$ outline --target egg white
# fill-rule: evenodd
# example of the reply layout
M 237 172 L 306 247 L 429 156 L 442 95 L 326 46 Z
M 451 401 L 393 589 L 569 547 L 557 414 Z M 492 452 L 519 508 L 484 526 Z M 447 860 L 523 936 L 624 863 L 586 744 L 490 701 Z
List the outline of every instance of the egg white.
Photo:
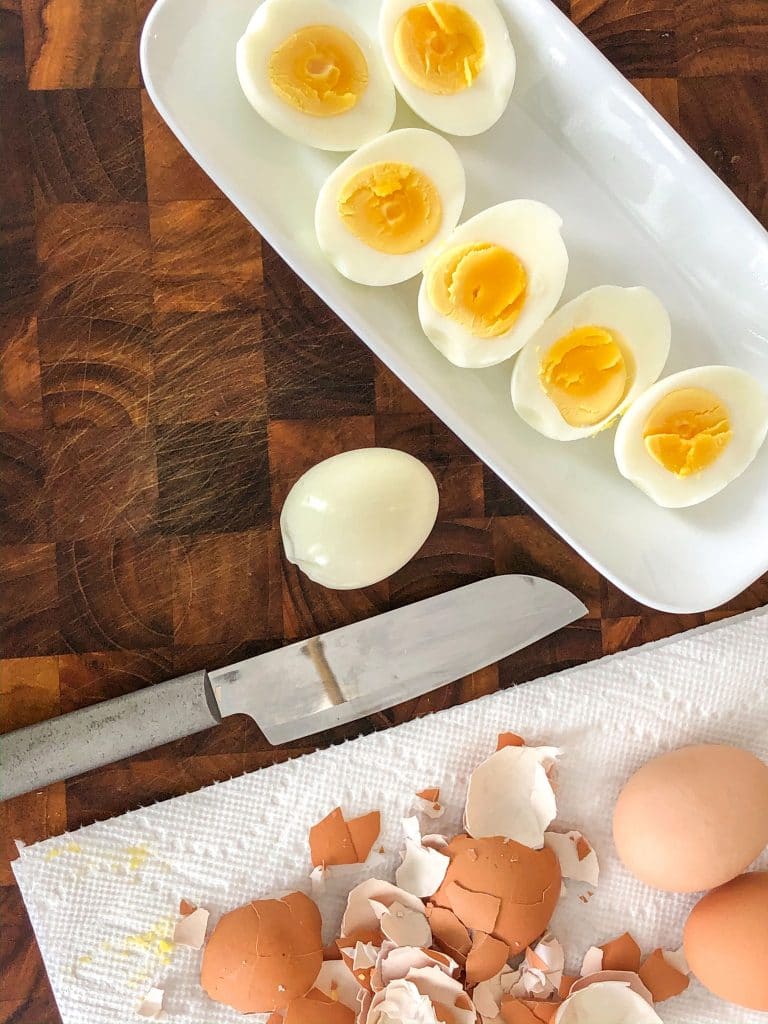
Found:
M 514 407 L 523 420 L 543 435 L 553 439 L 568 441 L 591 436 L 613 423 L 661 373 L 668 357 L 671 337 L 671 327 L 668 313 L 654 293 L 643 287 L 623 287 L 603 285 L 588 290 L 564 305 L 548 318 L 529 340 L 518 355 L 512 374 L 511 389 Z M 577 328 L 593 324 L 613 332 L 633 376 L 631 384 L 620 403 L 603 419 L 594 425 L 578 427 L 568 424 L 544 389 L 539 378 L 540 361 L 557 341 Z
M 462 8 L 476 21 L 484 37 L 485 55 L 483 67 L 470 87 L 451 95 L 437 95 L 420 88 L 410 81 L 400 68 L 394 49 L 395 30 L 402 15 L 411 8 L 418 5 L 419 0 L 383 0 L 379 21 L 379 37 L 385 62 L 397 90 L 414 112 L 426 122 L 446 133 L 459 136 L 472 136 L 485 131 L 497 121 L 507 107 L 515 80 L 516 58 L 504 18 L 493 0 L 449 0 Z
M 331 262 L 344 276 L 358 283 L 375 286 L 383 286 L 402 282 L 419 274 L 425 263 L 455 227 L 463 208 L 466 186 L 464 168 L 456 151 L 446 139 L 426 129 L 408 128 L 391 132 L 362 147 L 342 162 L 330 175 L 321 188 L 315 207 L 315 230 L 320 247 Z M 442 218 L 440 227 L 432 240 L 413 252 L 401 254 L 387 254 L 374 249 L 349 231 L 338 212 L 338 195 L 352 175 L 371 164 L 390 161 L 410 164 L 430 178 L 439 194 L 442 206 Z
M 481 338 L 473 335 L 462 325 L 435 309 L 428 297 L 427 282 L 432 260 L 426 264 L 418 298 L 418 310 L 422 329 L 433 345 L 450 361 L 459 367 L 478 368 L 497 364 L 513 356 L 527 341 L 554 309 L 562 293 L 568 269 L 568 255 L 560 233 L 562 221 L 558 214 L 545 204 L 531 200 L 512 200 L 484 210 L 457 227 L 431 259 L 435 259 L 446 249 L 478 242 L 497 244 L 513 252 L 521 260 L 527 275 L 527 296 L 517 319 L 507 332 L 492 338 Z
M 623 417 L 615 435 L 614 452 L 619 471 L 661 507 L 680 508 L 695 505 L 715 495 L 745 471 L 757 454 L 768 432 L 768 393 L 754 377 L 743 370 L 727 366 L 706 366 L 682 371 L 656 382 L 639 397 Z M 646 449 L 643 436 L 645 422 L 655 406 L 666 394 L 684 388 L 703 388 L 718 396 L 727 408 L 733 437 L 717 459 L 699 472 L 682 478 L 667 470 L 654 459 Z
M 283 134 L 315 148 L 334 151 L 353 150 L 388 130 L 394 120 L 396 104 L 394 89 L 385 65 L 377 48 L 356 22 L 327 0 L 265 0 L 254 13 L 236 48 L 236 67 L 239 81 L 247 99 L 263 119 Z M 268 66 L 271 55 L 287 38 L 302 28 L 319 24 L 337 27 L 353 38 L 364 54 L 368 67 L 368 86 L 352 109 L 331 117 L 319 117 L 304 113 L 287 104 L 274 92 L 269 79 Z

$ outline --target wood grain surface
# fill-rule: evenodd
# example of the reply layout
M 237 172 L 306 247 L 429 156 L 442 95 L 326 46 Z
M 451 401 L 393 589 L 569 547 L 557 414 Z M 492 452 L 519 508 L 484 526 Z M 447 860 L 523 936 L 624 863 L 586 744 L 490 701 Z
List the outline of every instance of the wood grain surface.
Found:
M 498 572 L 533 572 L 559 580 L 586 601 L 590 617 L 506 661 L 423 698 L 330 733 L 274 750 L 244 716 L 211 731 L 0 806 L 4 849 L 0 864 L 0 1019 L 5 1024 L 55 1024 L 59 1019 L 10 867 L 16 838 L 27 843 L 331 743 L 767 602 L 766 577 L 723 609 L 681 618 L 646 609 L 615 589 L 562 542 L 475 458 L 299 281 L 183 152 L 141 88 L 136 45 L 149 0 L 0 0 L 0 144 L 3 154 L 0 356 L 0 599 L 2 728 L 15 728 L 203 666 L 212 667 Z M 768 223 L 768 4 L 763 0 L 562 0 L 560 6 L 637 86 L 759 218 Z M 277 523 L 282 500 L 295 478 L 316 460 L 348 448 L 378 444 L 402 448 L 424 460 L 436 475 L 442 496 L 438 526 L 416 559 L 390 580 L 359 592 L 329 592 L 312 585 L 282 558 Z

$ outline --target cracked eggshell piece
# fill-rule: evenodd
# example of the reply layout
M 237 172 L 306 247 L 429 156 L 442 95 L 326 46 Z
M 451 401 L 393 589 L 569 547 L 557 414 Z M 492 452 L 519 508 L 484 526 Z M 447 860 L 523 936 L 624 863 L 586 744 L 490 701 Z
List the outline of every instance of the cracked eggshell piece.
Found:
M 603 969 L 603 963 L 604 953 L 602 948 L 593 946 L 586 951 L 583 959 L 580 971 L 580 976 L 585 977 L 595 974 Z
M 555 796 L 546 768 L 560 753 L 559 748 L 549 747 L 506 746 L 498 750 L 474 770 L 470 778 L 466 802 L 465 819 L 467 832 L 474 838 L 501 836 L 534 849 L 540 849 L 544 844 L 544 834 L 557 812 Z
M 380 832 L 380 815 L 377 810 L 350 820 L 345 820 L 341 807 L 336 807 L 323 819 L 311 827 L 309 833 L 309 842 L 313 867 L 326 867 L 338 865 L 360 864 L 366 860 Z
M 433 940 L 441 948 L 447 951 L 454 958 L 463 963 L 471 947 L 472 941 L 468 930 L 453 912 L 447 908 L 436 906 L 430 903 L 427 907 L 426 913 L 433 935 Z
M 626 932 L 611 941 L 602 944 L 600 948 L 603 953 L 602 964 L 600 969 L 607 970 L 627 971 L 637 973 L 641 962 L 641 949 L 630 933 Z
M 413 558 L 432 531 L 437 515 L 439 496 L 434 477 L 424 464 L 405 452 L 387 448 L 367 448 L 344 452 L 318 463 L 302 475 L 291 489 L 282 508 L 280 526 L 286 557 L 313 581 L 330 589 L 343 590 L 366 587 L 387 578 Z
M 599 865 L 597 854 L 579 831 L 572 830 L 564 834 L 551 831 L 544 832 L 544 845 L 554 851 L 558 858 L 563 878 L 577 882 L 583 882 L 594 887 L 598 886 L 599 874 Z
M 323 963 L 323 949 L 320 914 L 314 902 L 302 892 L 292 892 L 280 898 L 254 901 L 223 915 L 214 927 L 203 952 L 200 983 L 210 998 L 244 1013 L 270 1012 L 285 1008 L 291 1000 L 305 995 L 312 987 Z
M 194 949 L 200 949 L 204 943 L 209 917 L 209 911 L 203 908 L 197 908 L 190 913 L 181 917 L 175 926 L 173 934 L 173 943 L 180 945 L 188 946 Z
M 138 1015 L 145 1018 L 158 1020 L 163 1019 L 167 1016 L 163 1010 L 164 989 L 158 987 L 152 987 L 146 994 L 137 1010 Z
M 569 994 L 580 991 L 592 985 L 598 985 L 608 982 L 618 982 L 627 986 L 637 995 L 644 999 L 649 1005 L 653 1005 L 653 998 L 651 992 L 636 973 L 630 971 L 602 970 L 591 975 L 575 980 L 570 989 Z
M 651 994 L 654 1003 L 662 1002 L 683 992 L 689 985 L 688 971 L 680 971 L 674 962 L 677 958 L 675 953 L 669 953 L 658 947 L 648 956 L 639 969 L 639 976 Z
M 396 979 L 381 991 L 374 994 L 364 1019 L 365 1024 L 440 1024 L 430 999 L 419 991 L 413 983 L 404 979 Z
M 555 1024 L 629 1024 L 663 1024 L 662 1020 L 644 997 L 632 990 L 626 982 L 610 980 L 592 984 L 571 994 L 559 1007 L 554 1018 Z
M 395 873 L 396 885 L 417 896 L 423 898 L 430 897 L 440 886 L 445 876 L 450 860 L 448 856 L 432 848 L 422 845 L 420 834 L 418 840 L 410 837 L 405 839 L 405 849 L 401 863 Z
M 379 916 L 371 903 L 378 903 L 387 908 L 395 902 L 406 908 L 419 913 L 425 914 L 424 904 L 419 898 L 389 882 L 374 878 L 365 880 L 353 888 L 348 895 L 346 908 L 341 924 L 341 932 L 342 938 L 360 930 L 375 930 L 379 928 Z
M 323 962 L 319 973 L 315 981 L 314 987 L 324 994 L 357 1012 L 358 996 L 362 989 L 353 972 L 343 960 L 329 960 Z
M 519 953 L 546 931 L 559 897 L 561 876 L 558 862 L 554 853 L 549 849 L 536 850 L 499 836 L 477 839 L 460 835 L 451 840 L 446 849 L 451 861 L 443 883 L 431 900 L 434 905 L 452 910 L 466 928 L 476 927 L 505 942 L 513 954 Z M 495 897 L 500 903 L 495 923 L 488 927 L 487 920 L 465 919 L 461 916 L 473 908 L 473 898 L 478 895 Z
M 421 947 L 429 947 L 432 942 L 432 933 L 426 917 L 425 913 L 404 907 L 399 903 L 395 901 L 386 909 L 379 919 L 379 923 L 382 933 L 392 942 L 398 946 Z
M 475 985 L 498 975 L 506 964 L 509 954 L 509 947 L 503 942 L 481 931 L 476 931 L 473 936 L 472 946 L 467 957 L 465 970 L 467 985 Z

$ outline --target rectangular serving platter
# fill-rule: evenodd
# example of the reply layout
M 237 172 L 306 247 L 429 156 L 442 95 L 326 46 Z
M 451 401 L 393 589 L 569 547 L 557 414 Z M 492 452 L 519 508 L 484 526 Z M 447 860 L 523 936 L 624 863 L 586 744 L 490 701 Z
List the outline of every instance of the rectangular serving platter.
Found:
M 387 288 L 369 288 L 346 281 L 322 256 L 313 233 L 314 201 L 323 180 L 345 155 L 318 152 L 285 138 L 260 119 L 242 95 L 235 72 L 234 47 L 256 6 L 255 0 L 159 0 L 147 19 L 141 43 L 141 66 L 148 94 L 175 135 L 218 186 L 302 278 L 439 417 L 574 548 L 623 591 L 646 605 L 676 613 L 698 612 L 727 602 L 768 569 L 768 444 L 743 476 L 714 498 L 689 510 L 660 509 L 618 473 L 612 456 L 612 430 L 590 440 L 561 444 L 541 437 L 517 418 L 509 398 L 510 363 L 484 370 L 461 370 L 448 363 L 423 337 L 416 313 L 417 280 Z M 452 139 L 468 172 L 464 219 L 488 206 L 514 197 L 545 201 L 560 213 L 571 262 L 563 302 L 596 284 L 645 285 L 659 294 L 673 318 L 672 350 L 665 373 L 696 365 L 724 362 L 751 371 L 768 388 L 768 233 L 632 86 L 548 0 L 499 0 L 518 56 L 517 80 L 509 108 L 494 128 L 476 138 Z M 340 2 L 374 36 L 379 4 L 371 0 Z M 422 124 L 401 102 L 394 127 Z

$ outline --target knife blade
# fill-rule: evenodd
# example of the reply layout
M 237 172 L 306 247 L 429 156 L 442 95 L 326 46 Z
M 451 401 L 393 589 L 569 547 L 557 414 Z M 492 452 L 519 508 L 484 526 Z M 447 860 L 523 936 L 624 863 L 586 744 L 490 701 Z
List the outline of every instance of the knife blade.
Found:
M 200 670 L 0 737 L 0 801 L 220 724 L 223 717 L 242 712 L 253 717 L 271 743 L 280 744 L 342 724 L 420 695 L 495 662 L 552 633 L 585 614 L 587 609 L 573 594 L 553 582 L 526 575 L 492 577 L 211 672 Z

